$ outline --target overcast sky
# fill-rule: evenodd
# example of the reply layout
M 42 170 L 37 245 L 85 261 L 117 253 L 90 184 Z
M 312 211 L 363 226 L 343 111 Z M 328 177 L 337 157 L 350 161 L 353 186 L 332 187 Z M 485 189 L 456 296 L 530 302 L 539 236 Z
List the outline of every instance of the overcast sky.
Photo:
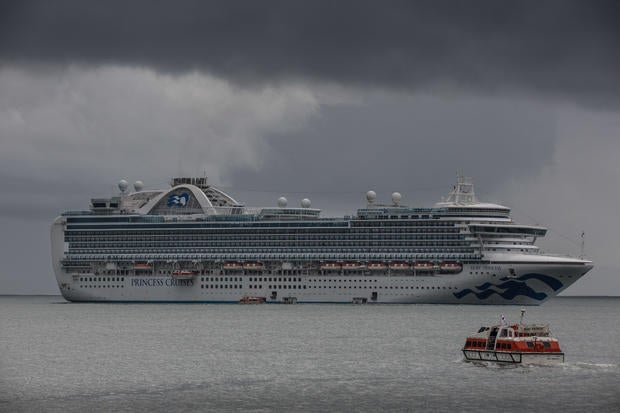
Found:
M 551 252 L 579 255 L 579 233 L 586 232 L 586 251 L 596 267 L 566 294 L 620 295 L 618 252 L 620 185 L 620 3 L 613 1 L 325 1 L 130 1 L 28 1 L 0 2 L 0 253 L 0 293 L 59 293 L 50 264 L 49 228 L 53 218 L 66 209 L 87 209 L 90 197 L 114 195 L 118 180 L 143 180 L 147 187 L 164 187 L 171 176 L 208 174 L 211 183 L 224 187 L 234 198 L 249 205 L 268 206 L 283 194 L 293 205 L 306 196 L 327 215 L 351 214 L 364 203 L 364 192 L 373 188 L 385 202 L 398 189 L 409 206 L 430 206 L 449 191 L 458 171 L 474 177 L 479 199 L 512 206 L 516 220 L 550 227 L 550 233 L 540 245 Z

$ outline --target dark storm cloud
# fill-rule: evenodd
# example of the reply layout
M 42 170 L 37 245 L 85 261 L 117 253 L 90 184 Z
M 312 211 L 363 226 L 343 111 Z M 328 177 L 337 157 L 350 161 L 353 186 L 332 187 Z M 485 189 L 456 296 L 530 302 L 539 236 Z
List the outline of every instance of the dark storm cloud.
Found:
M 385 2 L 333 1 L 187 1 L 183 2 L 131 1 L 20 1 L 0 5 L 0 55 L 5 62 L 35 62 L 143 65 L 170 72 L 207 71 L 239 81 L 261 82 L 288 79 L 309 79 L 410 90 L 441 85 L 491 93 L 535 93 L 592 105 L 619 104 L 620 97 L 620 3 L 613 1 L 389 1 Z

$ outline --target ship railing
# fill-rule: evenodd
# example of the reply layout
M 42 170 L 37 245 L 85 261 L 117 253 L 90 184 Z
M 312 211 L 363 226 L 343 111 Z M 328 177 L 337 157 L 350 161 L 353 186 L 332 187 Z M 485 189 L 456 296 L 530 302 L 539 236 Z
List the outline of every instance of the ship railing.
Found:
M 105 252 L 100 254 L 90 253 L 70 253 L 65 255 L 66 259 L 75 260 L 87 260 L 92 259 L 99 260 L 104 259 L 127 260 L 177 259 L 188 259 L 197 260 L 201 259 L 210 260 L 216 259 L 221 260 L 231 259 L 252 260 L 270 259 L 273 260 L 318 260 L 322 259 L 337 260 L 359 260 L 363 261 L 376 260 L 403 260 L 407 261 L 420 260 L 480 260 L 481 256 L 464 254 L 458 255 L 422 254 L 374 254 L 338 253 L 263 253 L 255 254 L 231 253 L 222 254 L 214 253 L 192 253 L 188 254 L 180 253 L 158 254 L 159 253 L 147 254 L 122 254 Z
M 84 211 L 81 210 L 77 211 L 66 211 L 61 214 L 63 216 L 77 216 L 94 215 L 92 211 Z

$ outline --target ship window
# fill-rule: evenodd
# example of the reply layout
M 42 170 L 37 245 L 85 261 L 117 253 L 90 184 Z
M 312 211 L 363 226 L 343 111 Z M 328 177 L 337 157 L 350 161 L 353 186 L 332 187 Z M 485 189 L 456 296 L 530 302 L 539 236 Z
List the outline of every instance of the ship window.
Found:
M 543 342 L 544 347 L 550 348 L 551 347 L 549 342 Z
M 529 341 L 526 343 L 529 348 L 533 348 L 534 347 L 534 343 Z

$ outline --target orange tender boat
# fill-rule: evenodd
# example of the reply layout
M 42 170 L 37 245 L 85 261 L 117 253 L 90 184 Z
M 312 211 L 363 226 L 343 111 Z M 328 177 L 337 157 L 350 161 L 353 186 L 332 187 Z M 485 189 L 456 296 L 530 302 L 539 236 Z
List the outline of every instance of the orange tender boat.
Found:
M 522 323 L 525 310 L 521 309 L 521 320 L 518 324 L 508 325 L 502 315 L 502 323 L 491 326 L 482 326 L 475 334 L 468 336 L 462 350 L 466 361 L 479 362 L 493 362 L 503 364 L 539 364 L 548 365 L 564 363 L 564 354 L 560 348 L 558 339 L 552 336 L 548 324 L 526 324 Z
M 265 297 L 257 297 L 245 296 L 241 298 L 239 302 L 242 304 L 259 304 L 267 302 Z

